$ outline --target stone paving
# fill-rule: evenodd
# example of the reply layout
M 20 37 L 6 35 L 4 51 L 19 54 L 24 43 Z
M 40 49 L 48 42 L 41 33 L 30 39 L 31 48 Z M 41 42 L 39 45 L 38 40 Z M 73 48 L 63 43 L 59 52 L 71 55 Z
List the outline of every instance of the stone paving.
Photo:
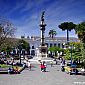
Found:
M 66 72 L 61 72 L 60 67 L 59 65 L 54 65 L 52 68 L 49 64 L 47 67 L 47 72 L 41 72 L 39 66 L 40 65 L 32 65 L 34 66 L 30 72 L 29 69 L 26 68 L 21 74 L 11 74 L 13 75 L 6 74 L 0 74 L 0 85 L 85 85 L 85 76 L 77 75 L 71 75 L 64 73 Z

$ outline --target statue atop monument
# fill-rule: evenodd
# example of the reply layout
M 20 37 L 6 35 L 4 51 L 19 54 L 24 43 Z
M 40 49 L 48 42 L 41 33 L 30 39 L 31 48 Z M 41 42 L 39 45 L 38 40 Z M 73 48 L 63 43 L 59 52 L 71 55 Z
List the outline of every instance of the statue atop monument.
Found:
M 42 12 L 41 21 L 44 21 L 44 17 L 45 11 Z
M 43 31 L 45 31 L 45 29 L 46 23 L 45 25 L 44 17 L 45 11 L 43 11 L 41 16 L 41 20 L 40 27 L 42 28 L 39 28 Z

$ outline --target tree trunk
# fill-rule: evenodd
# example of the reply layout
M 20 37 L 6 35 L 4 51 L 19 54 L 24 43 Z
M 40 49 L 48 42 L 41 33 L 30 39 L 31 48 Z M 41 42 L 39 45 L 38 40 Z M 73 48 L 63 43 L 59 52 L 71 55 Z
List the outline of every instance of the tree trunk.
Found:
M 69 45 L 69 30 L 67 28 L 67 45 Z

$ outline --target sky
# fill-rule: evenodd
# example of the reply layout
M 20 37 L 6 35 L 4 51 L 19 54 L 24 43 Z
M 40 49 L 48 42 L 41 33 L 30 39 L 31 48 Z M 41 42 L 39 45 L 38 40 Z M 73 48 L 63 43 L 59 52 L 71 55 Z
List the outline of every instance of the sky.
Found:
M 45 36 L 48 36 L 49 30 L 53 29 L 56 30 L 57 34 L 56 36 L 59 37 L 66 37 L 66 31 L 62 31 L 62 30 L 58 28 L 58 24 L 59 25 L 64 22 L 72 22 L 76 24 L 78 24 L 83 21 L 85 21 L 85 0 L 0 0 L 0 17 L 4 17 L 5 18 L 11 22 L 13 23 L 13 24 L 17 29 L 15 33 L 15 37 L 19 37 L 24 35 L 27 36 L 40 36 L 40 26 L 39 28 L 40 23 L 40 19 L 42 11 L 45 11 L 45 23 L 47 24 L 45 32 Z M 69 36 L 72 37 L 77 37 L 77 34 L 76 36 L 74 30 L 73 30 L 71 31 Z

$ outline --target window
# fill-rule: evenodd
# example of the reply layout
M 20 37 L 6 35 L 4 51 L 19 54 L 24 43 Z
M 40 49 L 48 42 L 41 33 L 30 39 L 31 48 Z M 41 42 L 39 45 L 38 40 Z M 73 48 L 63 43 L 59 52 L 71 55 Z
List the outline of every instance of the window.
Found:
M 58 47 L 60 48 L 60 43 L 58 43 Z
M 52 47 L 52 43 L 50 43 L 50 47 Z
M 63 42 L 62 44 L 62 48 L 64 48 Z
M 54 43 L 54 46 L 56 46 L 56 43 Z

